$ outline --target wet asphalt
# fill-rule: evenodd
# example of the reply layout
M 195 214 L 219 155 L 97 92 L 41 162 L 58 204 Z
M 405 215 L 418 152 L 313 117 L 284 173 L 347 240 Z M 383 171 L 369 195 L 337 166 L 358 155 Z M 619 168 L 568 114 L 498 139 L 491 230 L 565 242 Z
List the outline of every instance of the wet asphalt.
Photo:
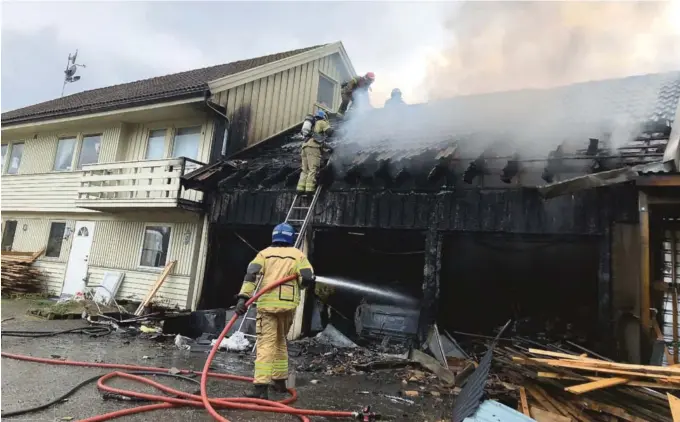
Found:
M 380 394 L 398 395 L 403 386 L 394 377 L 377 374 L 333 376 L 297 372 L 296 385 L 299 397 L 294 407 L 330 410 L 360 410 L 365 404 L 371 404 L 373 409 L 395 421 L 421 421 L 436 422 L 449 419 L 451 400 L 431 397 L 424 394 L 413 399 L 415 404 L 395 404 Z M 207 353 L 177 350 L 172 341 L 165 342 L 117 334 L 94 338 L 78 334 L 67 334 L 45 338 L 2 337 L 2 351 L 39 357 L 59 357 L 77 361 L 117 363 L 184 369 L 202 370 Z M 48 402 L 89 377 L 108 374 L 112 370 L 49 365 L 2 358 L 0 370 L 1 384 L 1 407 L 4 412 L 35 406 Z M 94 383 L 82 388 L 67 400 L 42 411 L 5 419 L 13 421 L 62 421 L 77 420 L 141 404 L 104 399 Z M 81 320 L 57 320 L 47 321 L 26 315 L 28 302 L 2 300 L 2 319 L 15 318 L 2 324 L 2 330 L 52 331 L 84 326 Z M 168 421 L 212 421 L 211 417 L 203 409 L 175 408 L 124 417 L 116 420 L 127 421 L 163 420 Z M 220 352 L 213 364 L 214 371 L 248 376 L 252 376 L 253 366 L 252 357 Z M 233 421 L 294 421 L 300 419 L 287 415 L 239 411 L 222 411 L 223 415 Z M 249 386 L 241 382 L 209 381 L 209 389 L 211 397 L 239 397 Z M 180 380 L 160 378 L 159 382 L 189 392 L 198 392 L 198 385 Z M 113 379 L 109 385 L 157 394 L 152 388 L 119 379 Z M 325 421 L 330 419 L 315 417 L 313 421 Z

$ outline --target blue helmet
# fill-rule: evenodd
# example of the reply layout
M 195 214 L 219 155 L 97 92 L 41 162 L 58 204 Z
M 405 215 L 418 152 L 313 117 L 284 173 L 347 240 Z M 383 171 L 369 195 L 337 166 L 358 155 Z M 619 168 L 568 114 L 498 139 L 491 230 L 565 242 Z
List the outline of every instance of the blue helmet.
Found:
M 322 110 L 318 110 L 316 114 L 316 117 L 322 119 L 326 119 L 327 117 L 326 112 Z
M 293 245 L 294 243 L 295 230 L 290 224 L 283 222 L 285 223 L 278 224 L 274 229 L 272 233 L 272 243 L 284 243 L 289 245 Z

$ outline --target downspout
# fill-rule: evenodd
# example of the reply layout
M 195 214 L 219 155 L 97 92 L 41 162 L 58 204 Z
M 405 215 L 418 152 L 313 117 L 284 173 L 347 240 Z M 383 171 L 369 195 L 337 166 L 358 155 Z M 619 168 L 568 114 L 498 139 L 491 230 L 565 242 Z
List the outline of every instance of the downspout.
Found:
M 680 171 L 680 99 L 679 99 L 669 139 L 664 153 L 663 160 L 664 164 L 669 167 L 671 171 Z
M 222 112 L 216 108 L 214 103 L 210 101 L 211 94 L 210 90 L 206 90 L 204 94 L 205 102 L 206 106 L 220 116 L 224 118 L 225 122 L 225 129 L 223 135 L 221 153 L 220 155 L 223 159 L 226 155 L 227 144 L 228 138 L 228 134 L 230 127 L 230 121 L 226 114 Z

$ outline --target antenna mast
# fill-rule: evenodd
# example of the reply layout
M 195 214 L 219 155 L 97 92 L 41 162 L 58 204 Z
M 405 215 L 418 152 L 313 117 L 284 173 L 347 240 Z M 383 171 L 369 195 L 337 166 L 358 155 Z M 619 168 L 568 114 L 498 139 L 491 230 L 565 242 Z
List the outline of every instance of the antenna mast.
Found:
M 76 70 L 77 72 L 77 67 L 81 67 L 85 68 L 87 66 L 83 64 L 77 64 L 76 61 L 78 51 L 76 48 L 76 52 L 73 55 L 69 54 L 65 71 L 64 72 L 65 76 L 62 88 L 61 97 L 63 97 L 66 84 L 76 82 L 82 78 L 79 76 L 75 76 Z

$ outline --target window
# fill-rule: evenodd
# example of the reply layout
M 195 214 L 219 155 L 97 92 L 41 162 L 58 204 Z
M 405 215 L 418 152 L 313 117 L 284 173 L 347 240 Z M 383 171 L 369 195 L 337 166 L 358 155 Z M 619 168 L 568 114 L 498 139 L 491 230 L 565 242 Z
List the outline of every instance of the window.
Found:
M 52 222 L 51 225 L 46 249 L 45 254 L 46 257 L 51 257 L 56 258 L 60 257 L 61 251 L 65 230 L 66 224 L 62 222 Z
M 147 267 L 165 267 L 167 259 L 171 228 L 167 226 L 147 226 L 145 229 L 140 261 L 140 266 Z
M 152 160 L 163 159 L 165 154 L 165 145 L 166 129 L 162 129 L 160 130 L 154 130 L 149 133 L 149 135 L 146 153 L 146 160 Z
M 5 224 L 4 230 L 2 236 L 1 249 L 4 251 L 11 251 L 12 249 L 14 239 L 17 225 L 17 221 L 11 220 L 7 220 Z
M 183 128 L 177 129 L 174 139 L 172 157 L 185 157 L 196 160 L 198 157 L 198 150 L 201 132 L 201 127 L 192 127 L 190 128 Z
M 75 137 L 71 138 L 67 138 L 59 139 L 57 149 L 54 166 L 54 171 L 67 171 L 72 170 L 73 157 L 75 149 L 76 143 L 76 138 Z
M 15 143 L 11 144 L 10 143 L 9 161 L 7 169 L 7 174 L 17 174 L 20 166 L 22 155 L 23 155 L 24 143 Z
M 319 81 L 317 97 L 317 103 L 323 106 L 328 109 L 332 109 L 333 107 L 336 89 L 336 83 L 323 75 L 319 75 Z
M 101 145 L 101 135 L 90 135 L 83 137 L 81 149 L 77 169 L 82 169 L 83 166 L 89 164 L 97 163 Z
M 4 169 L 5 163 L 5 159 L 8 148 L 8 146 L 7 144 L 3 144 L 1 147 L 1 155 L 0 164 L 3 171 Z

